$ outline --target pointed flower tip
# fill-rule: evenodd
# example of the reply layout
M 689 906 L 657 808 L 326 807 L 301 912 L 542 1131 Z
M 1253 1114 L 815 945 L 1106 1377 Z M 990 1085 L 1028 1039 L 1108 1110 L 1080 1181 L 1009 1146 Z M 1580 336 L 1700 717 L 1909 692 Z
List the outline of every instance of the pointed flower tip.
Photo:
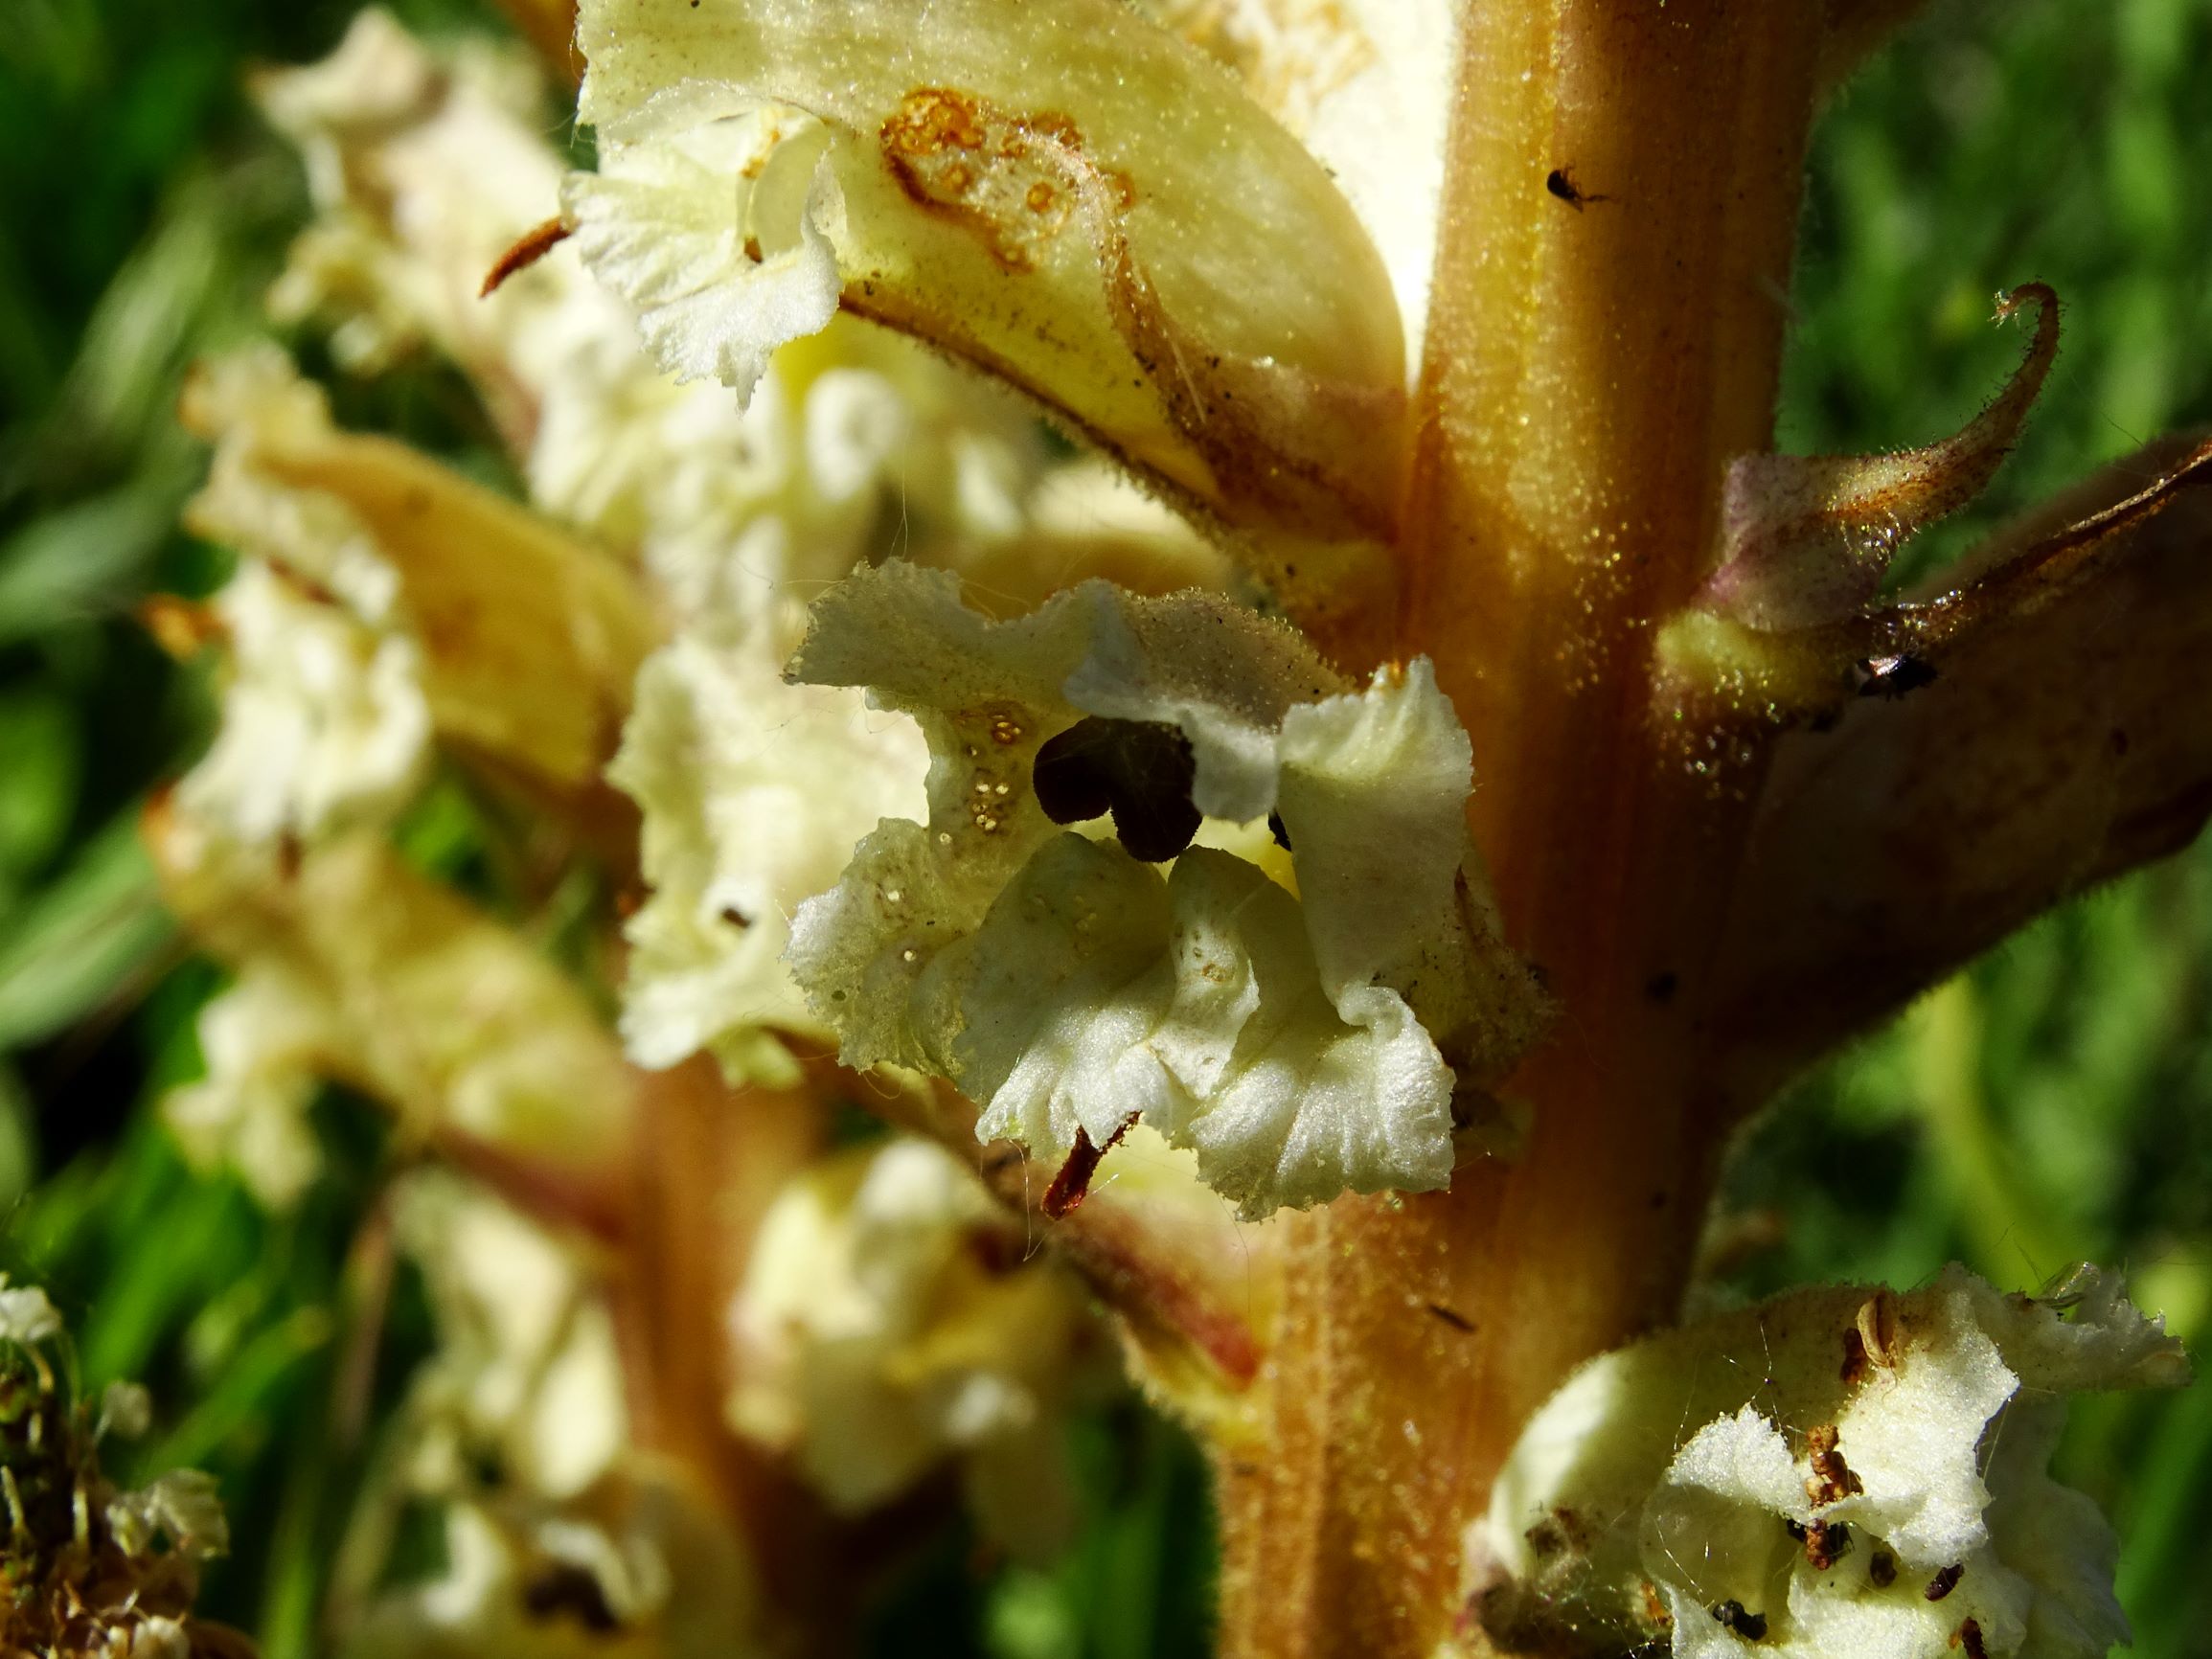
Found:
M 1721 562 L 1699 596 L 1703 606 L 1754 628 L 1771 631 L 1806 628 L 1841 621 L 1871 604 L 1896 554 L 1919 532 L 1970 503 L 1987 486 L 2014 443 L 2055 359 L 2059 338 L 2059 303 L 2050 286 L 2033 282 L 1997 297 L 1996 321 L 2011 320 L 2035 307 L 2037 322 L 2019 369 L 1983 412 L 1953 437 L 1919 449 L 1861 457 L 1757 455 L 1741 458 L 1729 468 L 1723 498 Z

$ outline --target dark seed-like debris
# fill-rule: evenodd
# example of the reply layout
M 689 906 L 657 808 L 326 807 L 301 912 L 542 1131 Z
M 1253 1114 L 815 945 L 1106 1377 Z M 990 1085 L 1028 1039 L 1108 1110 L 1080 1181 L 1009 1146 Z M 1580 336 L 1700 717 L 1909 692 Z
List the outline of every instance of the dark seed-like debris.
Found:
M 1732 1599 L 1719 1603 L 1710 1609 L 1715 1620 L 1735 1634 L 1747 1641 L 1756 1642 L 1763 1640 L 1767 1631 L 1767 1620 L 1764 1614 L 1746 1611 L 1740 1602 Z
M 1132 857 L 1150 863 L 1174 858 L 1189 846 L 1202 820 L 1191 798 L 1196 766 L 1189 739 L 1170 725 L 1090 716 L 1051 739 L 1037 753 L 1032 778 L 1038 806 L 1055 824 L 1075 824 L 1110 812 L 1122 846 Z

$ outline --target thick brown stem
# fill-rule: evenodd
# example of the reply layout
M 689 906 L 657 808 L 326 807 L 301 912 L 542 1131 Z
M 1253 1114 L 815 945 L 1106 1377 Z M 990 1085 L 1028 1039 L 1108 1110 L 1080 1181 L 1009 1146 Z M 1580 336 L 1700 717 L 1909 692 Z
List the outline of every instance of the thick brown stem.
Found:
M 1648 716 L 1651 627 L 1707 573 L 1726 460 L 1767 445 L 1804 146 L 1815 95 L 1821 32 L 1799 6 L 1729 0 L 1555 0 L 1526 6 L 1477 0 L 1469 10 L 1415 468 L 1409 485 L 1402 651 L 1431 654 L 1472 736 L 1479 776 L 1471 815 L 1516 945 L 1543 966 L 1563 1009 L 1556 1035 L 1511 1084 L 1536 1109 L 1532 1143 L 1516 1162 L 1463 1169 L 1448 1193 L 1341 1203 L 1298 1220 L 1275 1359 L 1261 1382 L 1271 1444 L 1222 1462 L 1224 1651 L 1251 1655 L 1433 1655 L 1460 1617 L 1461 1536 L 1525 1419 L 1577 1363 L 1672 1313 L 1687 1275 L 1726 1110 L 1709 1087 L 1698 1019 L 1711 946 L 1745 827 L 1750 779 L 1671 743 Z
M 761 1221 L 783 1185 L 821 1150 L 825 1114 L 807 1091 L 730 1090 L 713 1060 L 699 1056 L 673 1071 L 638 1075 L 638 1118 L 624 1249 L 608 1288 L 624 1356 L 635 1444 L 691 1474 L 738 1524 L 769 1586 L 760 1622 L 778 1634 L 805 1630 L 815 1653 L 840 1652 L 851 1624 L 850 1570 L 857 1554 L 854 1540 L 787 1468 L 729 1432 L 724 1408 L 732 1381 L 725 1316 Z

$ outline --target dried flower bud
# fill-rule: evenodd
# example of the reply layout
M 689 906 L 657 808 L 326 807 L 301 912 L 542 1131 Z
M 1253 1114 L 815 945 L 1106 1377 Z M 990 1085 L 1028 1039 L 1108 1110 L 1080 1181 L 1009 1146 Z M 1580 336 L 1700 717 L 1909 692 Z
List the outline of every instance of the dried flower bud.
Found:
M 42 1290 L 0 1280 L 0 1651 L 65 1659 L 250 1659 L 251 1647 L 240 1635 L 192 1617 L 200 1564 L 229 1548 L 228 1524 L 212 1477 L 194 1469 L 171 1469 L 137 1490 L 120 1490 L 100 1467 L 101 1441 L 108 1431 L 142 1432 L 149 1412 L 144 1389 L 111 1384 L 96 1416 L 92 1401 L 72 1398 L 76 1360 L 60 1316 Z

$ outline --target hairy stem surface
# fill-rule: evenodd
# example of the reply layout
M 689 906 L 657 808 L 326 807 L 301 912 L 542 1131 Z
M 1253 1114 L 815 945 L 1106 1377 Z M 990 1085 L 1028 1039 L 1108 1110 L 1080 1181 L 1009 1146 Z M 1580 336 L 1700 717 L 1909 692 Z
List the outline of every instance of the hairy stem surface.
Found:
M 1463 1610 L 1461 1535 L 1525 1420 L 1577 1363 L 1672 1315 L 1687 1276 L 1729 1103 L 1709 1083 L 1697 1015 L 1755 780 L 1676 738 L 1649 716 L 1652 625 L 1686 601 L 1709 567 L 1725 462 L 1768 444 L 1804 148 L 1815 96 L 1821 32 L 1797 6 L 1704 0 L 1631 6 L 1600 0 L 1478 4 L 1468 11 L 1417 453 L 1408 488 L 1401 652 L 1431 654 L 1473 738 L 1478 778 L 1471 811 L 1516 946 L 1542 966 L 1562 1008 L 1556 1034 L 1508 1088 L 1536 1109 L 1532 1141 L 1518 1159 L 1463 1168 L 1448 1193 L 1342 1202 L 1296 1220 L 1274 1362 L 1262 1380 L 1266 1439 L 1221 1456 L 1224 1652 L 1251 1655 L 1432 1655 L 1455 1628 L 1471 1650 L 1483 1640 Z

